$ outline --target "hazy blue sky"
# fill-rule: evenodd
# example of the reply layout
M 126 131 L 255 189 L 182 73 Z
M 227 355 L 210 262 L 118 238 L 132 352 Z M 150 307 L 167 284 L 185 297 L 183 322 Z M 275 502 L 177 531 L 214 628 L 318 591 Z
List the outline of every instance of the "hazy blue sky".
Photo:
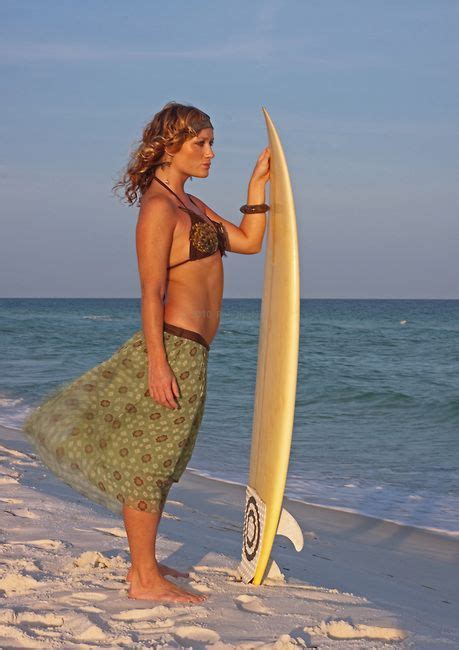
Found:
M 110 191 L 145 123 L 169 100 L 195 104 L 210 114 L 215 127 L 216 157 L 209 178 L 188 182 L 187 190 L 201 197 L 223 216 L 238 225 L 254 161 L 267 142 L 261 106 L 267 107 L 278 129 L 287 155 L 297 208 L 301 261 L 302 297 L 421 298 L 458 298 L 459 28 L 459 1 L 390 0 L 204 1 L 0 0 L 1 136 L 0 186 L 1 190 L 0 287 L 1 297 L 135 297 L 139 295 L 134 236 L 137 208 L 121 204 Z M 260 297 L 264 254 L 251 256 L 229 254 L 225 261 L 225 297 Z

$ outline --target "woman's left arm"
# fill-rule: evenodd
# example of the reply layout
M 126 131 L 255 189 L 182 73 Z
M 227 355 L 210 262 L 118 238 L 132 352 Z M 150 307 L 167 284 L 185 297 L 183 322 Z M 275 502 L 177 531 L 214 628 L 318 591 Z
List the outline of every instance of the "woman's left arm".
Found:
M 208 217 L 221 223 L 226 231 L 229 245 L 229 251 L 244 254 L 254 254 L 261 251 L 266 224 L 266 213 L 244 214 L 239 226 L 235 225 L 229 221 L 224 219 L 202 201 L 193 196 L 193 199 L 197 200 Z M 269 179 L 269 163 L 270 151 L 267 146 L 260 155 L 257 161 L 248 186 L 247 199 L 247 204 L 261 204 L 265 203 L 265 186 Z

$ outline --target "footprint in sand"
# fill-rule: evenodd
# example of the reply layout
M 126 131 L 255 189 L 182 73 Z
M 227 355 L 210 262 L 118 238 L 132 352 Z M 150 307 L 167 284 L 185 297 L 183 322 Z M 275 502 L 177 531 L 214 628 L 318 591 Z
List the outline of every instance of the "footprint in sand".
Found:
M 239 596 L 235 599 L 236 604 L 239 609 L 252 613 L 263 614 L 267 615 L 272 613 L 262 602 L 259 597 L 244 594 Z
M 155 627 L 169 627 L 175 625 L 179 622 L 184 622 L 191 619 L 194 620 L 198 617 L 207 617 L 208 611 L 204 608 L 198 606 L 191 608 L 180 606 L 173 606 L 159 605 L 152 608 L 136 609 L 130 609 L 121 611 L 111 616 L 112 620 L 121 621 L 127 623 L 135 623 L 136 629 L 147 629 L 153 625 Z
M 211 644 L 218 642 L 220 638 L 219 634 L 212 630 L 193 625 L 191 626 L 179 626 L 174 629 L 173 633 L 181 643 L 189 644 L 190 643 L 197 642 Z
M 42 549 L 51 551 L 55 551 L 66 547 L 73 546 L 67 542 L 65 543 L 60 540 L 42 539 L 35 539 L 37 540 L 15 541 L 10 541 L 9 544 L 14 545 L 18 545 L 31 546 Z
M 92 592 L 89 591 L 85 592 L 76 592 L 62 596 L 56 599 L 60 602 L 64 603 L 73 607 L 83 606 L 88 604 L 95 603 L 99 603 L 105 601 L 109 596 L 105 594 L 100 592 Z
M 91 592 L 75 592 L 71 594 L 72 599 L 82 601 L 100 602 L 107 599 L 108 596 L 99 592 Z
M 125 610 L 111 616 L 114 621 L 121 621 L 125 623 L 135 623 L 135 630 L 150 630 L 153 628 L 172 628 L 177 622 L 177 609 L 173 610 L 161 605 L 153 608 Z M 170 616 L 174 614 L 173 618 Z
M 19 629 L 5 625 L 0 625 L 0 638 L 2 642 L 2 648 L 20 648 L 35 649 L 33 648 L 41 649 L 45 648 L 42 640 L 35 640 L 27 633 Z
M 310 634 L 318 634 L 326 636 L 334 640 L 342 640 L 361 639 L 389 641 L 400 641 L 406 638 L 408 634 L 404 629 L 374 626 L 370 626 L 362 624 L 353 624 L 343 620 L 336 620 L 334 621 L 321 621 L 319 625 L 311 627 L 305 627 L 304 631 Z
M 38 624 L 51 627 L 61 627 L 64 623 L 64 618 L 51 612 L 39 612 L 29 611 L 17 612 L 12 609 L 7 609 L 5 610 L 0 610 L 0 620 L 2 623 L 6 623 L 14 625 L 25 624 Z
M 146 620 L 150 620 L 156 618 L 163 618 L 170 617 L 172 610 L 165 606 L 160 605 L 152 608 L 138 609 L 131 609 L 122 611 L 116 614 L 113 614 L 111 618 L 115 620 L 129 622 L 134 622 Z
M 2 503 L 6 503 L 12 505 L 18 505 L 23 503 L 23 499 L 17 498 L 7 497 L 9 498 L 1 497 L 0 498 L 0 502 Z
M 65 625 L 66 631 L 70 632 L 75 640 L 91 643 L 91 642 L 96 643 L 105 641 L 107 637 L 104 631 L 82 614 L 78 613 L 65 616 Z
M 17 573 L 9 573 L 0 579 L 0 591 L 3 591 L 5 596 L 24 594 L 26 594 L 30 591 L 38 588 L 44 584 L 39 582 L 30 576 Z
M 156 607 L 150 607 L 146 609 L 127 609 L 117 614 L 112 614 L 112 619 L 116 621 L 123 621 L 127 623 L 138 623 L 142 621 L 149 621 L 153 623 L 157 623 L 154 619 L 159 619 L 172 620 L 170 615 L 179 613 L 184 610 L 177 607 L 173 609 L 164 605 L 159 605 Z
M 19 557 L 17 558 L 6 558 L 0 559 L 1 569 L 3 572 L 7 571 L 7 573 L 16 573 L 25 571 L 28 572 L 39 572 L 40 568 L 34 560 L 29 559 L 25 557 Z
M 29 630 L 32 634 L 33 633 L 39 637 L 51 639 L 61 639 L 62 635 L 60 631 L 49 629 L 41 627 L 36 628 L 30 625 Z

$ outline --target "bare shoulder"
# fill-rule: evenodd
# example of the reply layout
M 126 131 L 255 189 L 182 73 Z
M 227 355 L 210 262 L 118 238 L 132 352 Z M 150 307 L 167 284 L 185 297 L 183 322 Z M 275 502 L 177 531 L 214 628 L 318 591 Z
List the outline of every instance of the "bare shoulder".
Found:
M 141 285 L 159 288 L 164 292 L 166 285 L 166 279 L 167 267 L 176 226 L 178 222 L 177 211 L 172 201 L 163 196 L 155 195 L 142 198 L 136 229 L 136 245 Z
M 173 201 L 168 197 L 160 195 L 154 195 L 142 198 L 138 219 L 138 223 L 144 227 L 153 228 L 162 227 L 174 229 L 178 218 L 176 207 Z

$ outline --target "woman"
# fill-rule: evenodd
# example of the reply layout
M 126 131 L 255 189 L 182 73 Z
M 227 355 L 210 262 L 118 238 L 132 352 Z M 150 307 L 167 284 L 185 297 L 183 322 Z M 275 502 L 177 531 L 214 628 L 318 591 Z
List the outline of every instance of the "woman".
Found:
M 166 575 L 187 576 L 157 562 L 155 548 L 158 526 L 170 486 L 181 477 L 191 456 L 203 415 L 206 396 L 208 351 L 219 325 L 223 285 L 222 257 L 228 251 L 253 255 L 261 250 L 266 218 L 265 187 L 269 177 L 269 148 L 264 149 L 257 160 L 248 188 L 247 203 L 240 208 L 244 215 L 239 227 L 222 218 L 202 201 L 184 192 L 184 184 L 189 177 L 207 178 L 213 157 L 213 128 L 208 115 L 194 107 L 170 102 L 145 127 L 142 138 L 116 188 L 123 188 L 130 205 L 140 201 L 136 238 L 142 300 L 141 307 L 142 327 L 108 359 L 69 384 L 58 388 L 26 421 L 24 429 L 35 445 L 43 461 L 67 483 L 95 501 L 123 515 L 131 556 L 129 598 L 160 601 L 201 602 L 206 596 L 185 591 L 166 579 Z

